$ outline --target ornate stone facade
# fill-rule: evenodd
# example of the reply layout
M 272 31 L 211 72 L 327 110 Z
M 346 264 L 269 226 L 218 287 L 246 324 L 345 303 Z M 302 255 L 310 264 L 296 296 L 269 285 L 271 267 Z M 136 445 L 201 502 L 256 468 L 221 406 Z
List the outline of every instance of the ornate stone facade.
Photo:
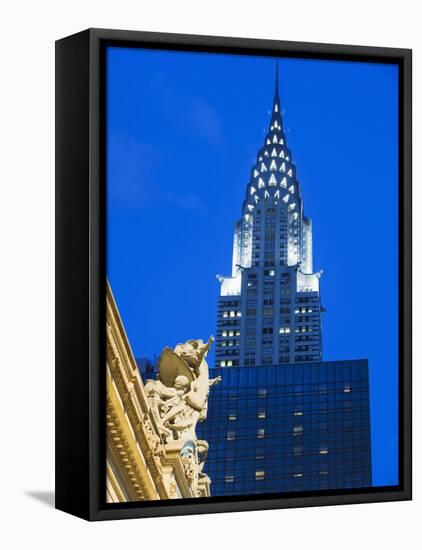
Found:
M 107 462 L 106 499 L 108 503 L 150 500 L 201 497 L 210 496 L 210 478 L 202 472 L 208 448 L 207 442 L 197 439 L 195 431 L 196 422 L 206 419 L 209 388 L 219 380 L 208 380 L 208 365 L 204 359 L 213 339 L 205 343 L 192 340 L 178 346 L 173 350 L 166 348 L 161 355 L 157 380 L 148 380 L 144 386 L 111 291 L 108 285 L 106 301 L 106 344 L 107 394 L 106 411 L 107 433 Z

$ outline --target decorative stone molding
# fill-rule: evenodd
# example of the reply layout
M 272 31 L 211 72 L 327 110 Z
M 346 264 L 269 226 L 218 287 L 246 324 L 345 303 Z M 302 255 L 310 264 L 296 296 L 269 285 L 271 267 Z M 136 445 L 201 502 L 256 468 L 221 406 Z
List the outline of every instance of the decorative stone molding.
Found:
M 107 285 L 106 321 L 106 346 L 107 392 L 106 411 L 107 433 L 107 502 L 120 502 L 210 496 L 210 480 L 201 473 L 201 456 L 195 436 L 191 451 L 181 453 L 188 438 L 181 438 L 177 441 L 163 429 L 161 414 L 155 414 L 138 369 L 110 288 Z M 173 417 L 180 420 L 180 414 Z M 190 436 L 192 431 L 186 430 Z M 177 402 L 177 397 L 171 404 Z

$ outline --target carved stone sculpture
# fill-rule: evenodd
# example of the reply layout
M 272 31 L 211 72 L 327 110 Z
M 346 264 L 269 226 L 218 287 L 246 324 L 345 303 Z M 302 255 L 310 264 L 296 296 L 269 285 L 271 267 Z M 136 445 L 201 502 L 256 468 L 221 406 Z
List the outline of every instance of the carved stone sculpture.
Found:
M 145 387 L 146 393 L 151 406 L 151 411 L 165 443 L 180 443 L 180 454 L 188 481 L 192 484 L 193 493 L 197 492 L 198 479 L 205 476 L 202 471 L 209 444 L 202 440 L 198 441 L 196 433 L 196 424 L 205 420 L 207 415 L 207 405 L 210 388 L 219 382 L 221 377 L 209 380 L 209 369 L 205 358 L 215 338 L 211 337 L 205 344 L 202 340 L 189 340 L 185 343 L 179 344 L 173 349 L 165 348 L 160 357 L 158 368 L 158 374 L 156 380 L 147 380 Z

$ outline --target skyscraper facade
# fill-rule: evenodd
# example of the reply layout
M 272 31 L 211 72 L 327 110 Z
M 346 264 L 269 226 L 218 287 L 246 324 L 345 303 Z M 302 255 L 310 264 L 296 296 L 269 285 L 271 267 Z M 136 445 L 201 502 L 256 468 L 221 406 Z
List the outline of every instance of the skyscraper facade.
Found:
M 218 275 L 221 291 L 218 299 L 215 364 L 209 376 L 222 378 L 221 383 L 210 396 L 207 423 L 199 427 L 199 435 L 209 442 L 207 472 L 212 480 L 211 495 L 220 496 L 368 487 L 372 481 L 368 361 L 364 359 L 322 362 L 320 279 L 323 271 L 314 272 L 313 261 L 312 222 L 305 214 L 303 200 L 291 152 L 287 144 L 282 120 L 277 71 L 274 97 L 269 128 L 251 171 L 240 219 L 235 225 L 231 276 Z
M 209 442 L 206 471 L 211 479 L 211 496 L 220 496 L 369 487 L 372 482 L 368 370 L 367 360 L 302 363 L 264 366 L 221 368 L 210 369 L 210 377 L 222 376 L 222 381 L 210 395 L 207 421 L 199 425 L 198 434 Z
M 321 361 L 321 329 L 320 272 L 313 272 L 312 241 L 312 222 L 304 213 L 304 204 L 291 152 L 287 144 L 282 122 L 277 73 L 270 124 L 262 148 L 258 151 L 255 163 L 252 168 L 243 203 L 241 219 L 235 224 L 231 276 L 217 275 L 220 282 L 220 296 L 218 301 L 215 367 L 259 365 Z

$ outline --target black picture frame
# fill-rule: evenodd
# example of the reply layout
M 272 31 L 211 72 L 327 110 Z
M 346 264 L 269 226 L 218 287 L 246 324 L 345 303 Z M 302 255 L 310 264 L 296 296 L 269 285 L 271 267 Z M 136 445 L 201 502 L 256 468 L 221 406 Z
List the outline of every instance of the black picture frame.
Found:
M 89 29 L 56 42 L 56 508 L 88 520 L 99 520 L 329 505 L 407 500 L 412 498 L 412 463 L 411 336 L 412 331 L 411 304 L 411 238 L 412 90 L 412 51 L 404 49 L 340 45 L 97 29 Z M 388 487 L 279 495 L 258 495 L 252 499 L 236 497 L 105 504 L 105 372 L 105 298 L 106 286 L 105 263 L 105 178 L 104 48 L 111 44 L 129 47 L 222 53 L 361 61 L 397 64 L 399 69 L 399 374 L 399 486 Z

